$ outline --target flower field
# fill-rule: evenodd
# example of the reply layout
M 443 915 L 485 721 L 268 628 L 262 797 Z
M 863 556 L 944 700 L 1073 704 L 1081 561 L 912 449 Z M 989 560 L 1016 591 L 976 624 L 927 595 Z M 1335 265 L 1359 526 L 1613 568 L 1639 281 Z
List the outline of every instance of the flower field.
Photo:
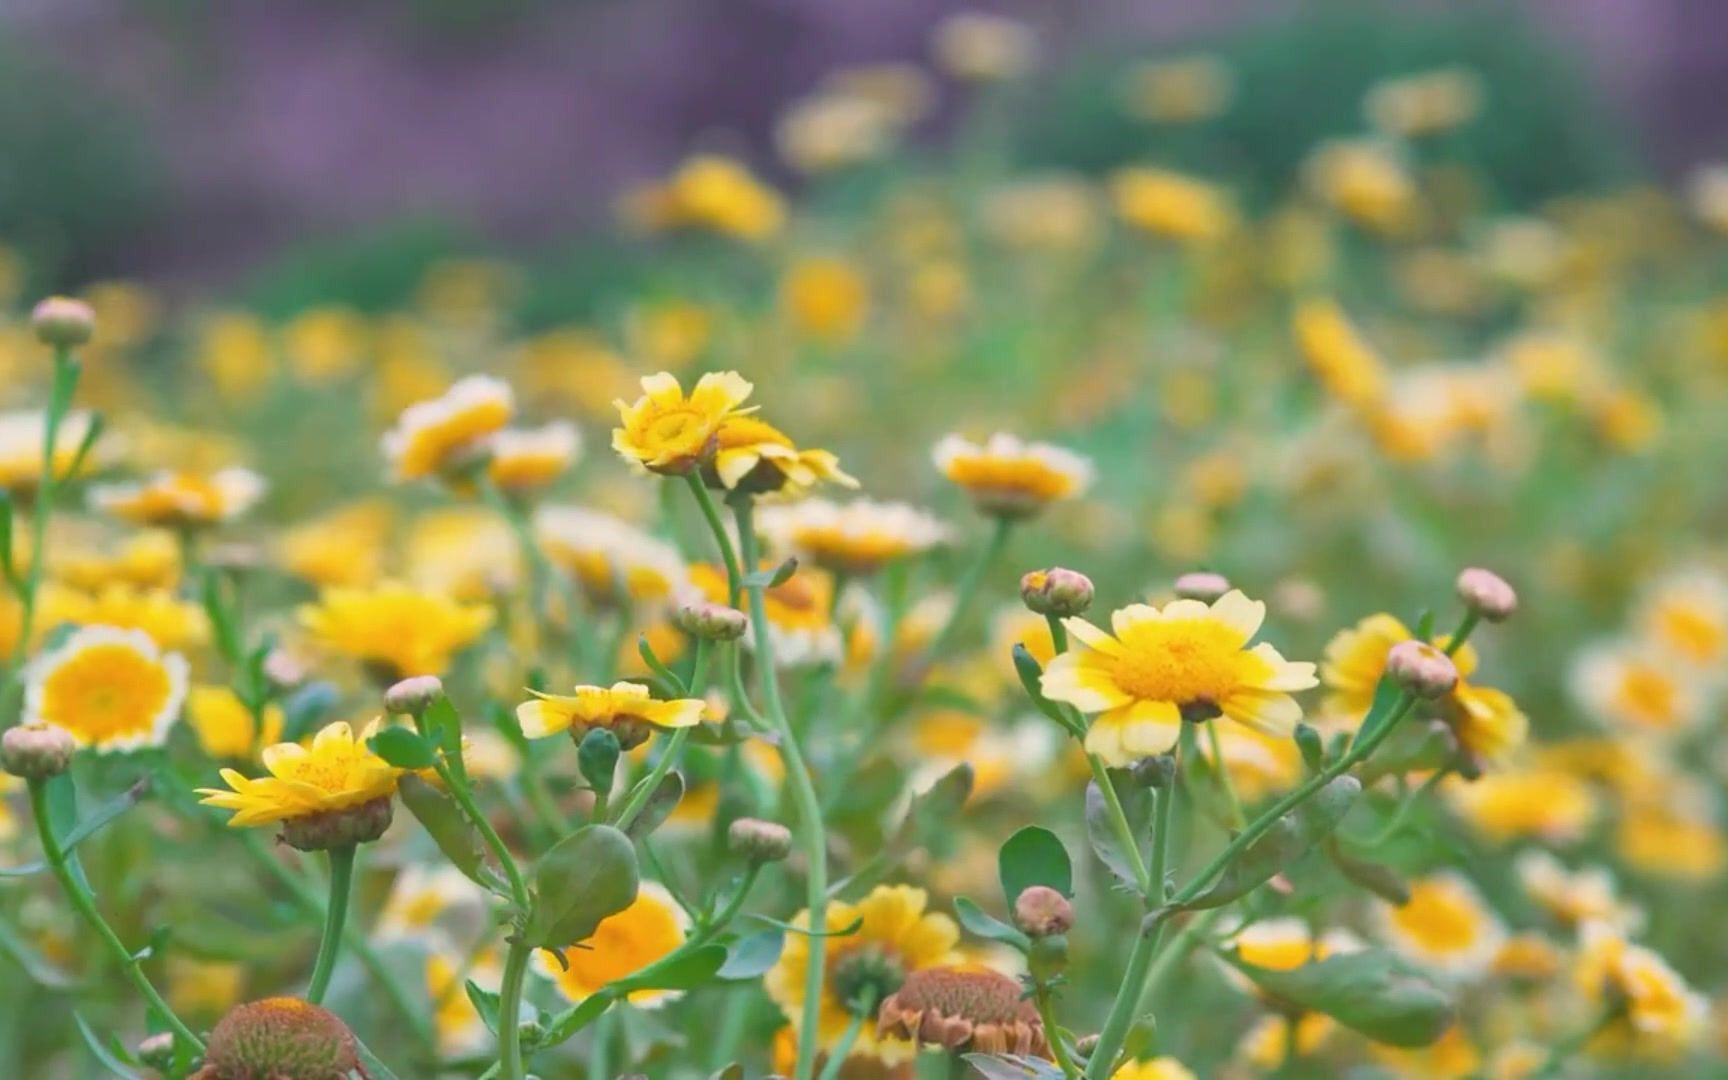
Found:
M 1728 880 L 1720 732 L 1728 648 L 1728 167 L 1528 198 L 1469 139 L 1508 88 L 1461 63 L 1428 65 L 1365 87 L 1347 132 L 1318 139 L 1276 183 L 1248 165 L 1233 109 L 1258 88 L 1219 55 L 1138 57 L 1110 81 L 1107 110 L 1134 140 L 1127 160 L 1098 169 L 1027 163 L 1013 135 L 1037 122 L 1041 40 L 1017 21 L 959 13 L 935 28 L 928 62 L 838 68 L 778 117 L 773 162 L 707 141 L 620 198 L 588 271 L 488 253 L 430 259 L 392 296 L 322 294 L 294 304 L 119 278 L 46 287 L 27 255 L 0 248 L 0 968 L 0 1076 L 302 1080 L 482 1078 L 1400 1078 L 1703 1077 L 1728 1074 L 1728 941 L 1714 923 Z M 939 140 L 915 138 L 941 87 L 951 116 Z

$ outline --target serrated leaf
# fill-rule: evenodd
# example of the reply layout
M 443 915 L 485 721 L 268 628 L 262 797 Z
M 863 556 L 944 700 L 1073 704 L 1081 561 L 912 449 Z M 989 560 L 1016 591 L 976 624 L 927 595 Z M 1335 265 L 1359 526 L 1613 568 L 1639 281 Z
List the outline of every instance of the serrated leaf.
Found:
M 1224 956 L 1273 1000 L 1307 1011 L 1320 1012 L 1377 1042 L 1409 1048 L 1431 1045 L 1456 1021 L 1456 1009 L 1449 995 L 1429 974 L 1395 954 L 1383 949 L 1367 949 L 1333 956 L 1289 970 L 1260 969 L 1227 952 Z
M 1042 885 L 1052 888 L 1066 897 L 1072 897 L 1072 864 L 1066 849 L 1053 832 L 1039 826 L 1027 826 L 1018 831 L 1005 842 L 999 852 L 999 875 L 1006 902 L 1011 906 L 1025 889 L 1034 885 Z
M 1188 909 L 1218 908 L 1237 899 L 1263 884 L 1303 855 L 1332 832 L 1353 806 L 1361 791 L 1361 783 L 1351 776 L 1341 776 L 1334 779 L 1312 797 L 1278 821 L 1234 859 L 1204 891 L 1182 906 Z
M 1094 853 L 1120 882 L 1138 887 L 1131 863 L 1118 838 L 1105 797 L 1095 782 L 1088 782 L 1085 798 L 1085 813 L 1088 841 Z M 1157 795 L 1150 790 L 1132 782 L 1116 783 L 1116 775 L 1108 773 L 1132 833 L 1141 844 L 1140 857 L 1144 866 L 1150 859 L 1150 825 Z
M 602 920 L 624 909 L 637 898 L 639 873 L 635 850 L 628 836 L 606 824 L 581 827 L 549 850 L 535 868 L 535 901 L 524 933 L 528 942 L 536 947 L 561 949 L 588 939 Z
M 771 969 L 778 960 L 784 946 L 785 932 L 775 927 L 740 936 L 730 945 L 726 961 L 715 975 L 720 979 L 735 981 L 755 979 Z
M 958 920 L 964 928 L 976 936 L 1009 944 L 1023 952 L 1031 948 L 1030 939 L 1019 929 L 990 915 L 969 898 L 961 896 L 954 899 L 954 907 Z
M 389 764 L 401 769 L 418 770 L 433 767 L 437 761 L 437 753 L 432 743 L 407 727 L 385 727 L 370 739 L 369 745 L 373 752 Z

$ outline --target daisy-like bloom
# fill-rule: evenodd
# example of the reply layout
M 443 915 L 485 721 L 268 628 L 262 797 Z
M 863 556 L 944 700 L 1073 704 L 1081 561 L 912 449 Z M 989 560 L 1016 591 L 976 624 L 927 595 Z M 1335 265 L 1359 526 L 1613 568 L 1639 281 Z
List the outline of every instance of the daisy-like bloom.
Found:
M 1176 1058 L 1169 1056 L 1161 1056 L 1152 1059 L 1126 1062 L 1117 1068 L 1112 1075 L 1111 1080 L 1197 1080 L 1196 1074 Z
M 1321 144 L 1310 156 L 1304 167 L 1304 182 L 1324 201 L 1363 227 L 1384 233 L 1396 233 L 1411 223 L 1418 211 L 1417 188 L 1397 155 L 1382 143 L 1366 139 L 1334 139 Z
M 1636 930 L 1643 922 L 1643 911 L 1619 898 L 1612 874 L 1605 867 L 1593 866 L 1570 870 L 1548 851 L 1533 849 L 1520 854 L 1515 865 L 1519 882 L 1528 898 L 1562 926 L 1572 930 L 1589 923 L 1599 923 L 1627 931 Z
M 116 583 L 107 586 L 92 594 L 50 584 L 42 589 L 38 602 L 40 613 L 39 626 L 50 627 L 64 623 L 83 625 L 103 625 L 143 631 L 164 650 L 182 651 L 204 643 L 209 637 L 208 616 L 201 605 L 180 599 L 170 590 L 159 588 L 135 588 Z
M 1705 701 L 1694 676 L 1674 661 L 1670 654 L 1647 645 L 1632 643 L 1596 646 L 1582 653 L 1574 664 L 1570 681 L 1574 697 L 1594 716 L 1611 729 L 1626 729 L 1658 734 L 1672 734 L 1693 728 L 1705 715 Z
M 1448 783 L 1443 791 L 1453 808 L 1487 839 L 1500 843 L 1522 838 L 1535 838 L 1549 844 L 1569 844 L 1583 839 L 1596 819 L 1599 804 L 1595 789 L 1584 779 L 1562 770 L 1538 767 L 1516 767 L 1503 771 L 1484 775 L 1471 782 Z
M 490 482 L 502 491 L 519 496 L 545 489 L 573 466 L 578 458 L 581 446 L 580 434 L 574 424 L 560 421 L 532 429 L 508 429 L 498 432 L 491 441 L 491 458 L 486 469 Z
M 617 605 L 621 588 L 633 605 L 663 609 L 690 589 L 690 578 L 683 558 L 676 547 L 610 514 L 573 506 L 543 506 L 535 512 L 533 526 L 536 539 L 549 560 L 572 575 L 589 599 L 600 607 Z
M 1211 244 L 1223 239 L 1237 226 L 1238 216 L 1230 201 L 1219 188 L 1203 181 L 1163 169 L 1133 166 L 1119 171 L 1111 177 L 1111 190 L 1118 214 L 1128 224 L 1157 235 L 1196 245 Z
M 495 1039 L 464 988 L 464 981 L 471 981 L 481 989 L 496 993 L 502 981 L 503 966 L 495 950 L 487 949 L 467 962 L 466 956 L 434 951 L 426 956 L 425 973 L 428 996 L 433 1005 L 433 1020 L 439 1052 L 452 1057 L 478 1053 L 495 1045 Z
M 187 662 L 179 654 L 166 653 L 143 631 L 93 625 L 76 629 L 57 648 L 32 660 L 28 669 L 23 723 L 55 725 L 69 733 L 77 744 L 102 752 L 121 751 L 163 743 L 187 693 Z
M 1381 935 L 1394 947 L 1417 962 L 1442 973 L 1460 976 L 1480 974 L 1492 963 L 1506 937 L 1502 924 L 1471 883 L 1457 873 L 1445 872 L 1409 882 L 1410 899 L 1400 906 L 1381 900 L 1376 909 Z
M 853 1023 L 852 1003 L 885 1001 L 914 972 L 956 963 L 959 928 L 947 915 L 927 911 L 928 895 L 922 888 L 880 885 L 858 903 L 831 902 L 825 910 L 825 930 L 837 931 L 859 921 L 856 933 L 829 939 L 818 1019 L 818 1048 L 832 1050 Z M 788 935 L 781 955 L 764 977 L 766 991 L 796 1028 L 802 1022 L 809 954 L 808 938 L 797 933 Z M 852 1052 L 892 1064 L 911 1060 L 915 1052 L 912 1042 L 882 1036 L 868 1023 L 860 1028 Z M 809 911 L 800 911 L 792 920 L 794 927 L 809 927 Z
M 949 540 L 950 530 L 937 518 L 908 504 L 860 499 L 845 504 L 814 498 L 792 504 L 764 506 L 759 516 L 759 527 L 771 547 L 839 574 L 859 576 L 874 573 L 891 561 L 918 556 Z
M 788 269 L 780 284 L 780 302 L 794 328 L 803 335 L 831 344 L 842 344 L 856 336 L 865 319 L 869 305 L 869 286 L 862 273 L 846 260 L 831 256 L 815 256 L 797 260 Z
M 578 744 L 591 729 L 605 728 L 614 732 L 623 748 L 630 749 L 643 743 L 655 729 L 666 730 L 695 726 L 702 721 L 706 703 L 700 699 L 654 700 L 645 684 L 620 681 L 608 687 L 578 685 L 571 695 L 553 695 L 530 691 L 534 698 L 517 706 L 516 715 L 526 738 L 543 738 L 567 731 Z
M 30 410 L 0 414 L 0 486 L 17 502 L 29 502 L 42 482 L 46 418 L 43 412 Z M 56 484 L 70 479 L 80 449 L 92 431 L 92 418 L 88 412 L 74 411 L 63 417 L 57 430 L 52 465 Z M 102 442 L 97 442 L 79 465 L 80 470 L 89 470 L 107 458 Z
M 802 569 L 785 583 L 766 589 L 763 594 L 765 612 L 774 644 L 776 662 L 783 666 L 798 666 L 838 660 L 842 652 L 841 634 L 832 618 L 834 586 L 832 577 L 818 569 Z M 723 569 L 711 564 L 699 564 L 689 567 L 692 585 L 706 600 L 726 604 L 728 587 Z M 752 635 L 742 639 L 746 648 L 754 648 Z M 763 562 L 758 569 L 772 569 L 772 564 Z
M 1076 646 L 1053 660 L 1041 677 L 1044 695 L 1095 715 L 1086 735 L 1085 748 L 1113 767 L 1125 767 L 1137 759 L 1160 753 L 1173 746 L 1182 721 L 1201 722 L 1222 716 L 1273 736 L 1288 737 L 1303 714 L 1291 693 L 1317 685 L 1312 663 L 1287 661 L 1271 644 L 1248 645 L 1264 621 L 1265 605 L 1233 589 L 1210 605 L 1194 600 L 1176 600 L 1160 608 L 1137 603 L 1113 612 L 1111 634 L 1076 616 L 1063 620 Z
M 1612 1015 L 1586 1047 L 1590 1053 L 1613 1058 L 1633 1056 L 1663 1059 L 1679 1055 L 1703 1033 L 1708 1006 L 1662 958 L 1652 950 L 1631 943 L 1617 930 L 1600 922 L 1585 925 L 1573 978 L 1595 1015 Z
M 963 489 L 981 511 L 991 516 L 1010 518 L 1030 517 L 1055 502 L 1078 497 L 1092 484 L 1093 466 L 1089 460 L 1069 450 L 1045 443 L 1025 442 L 1007 433 L 996 433 L 980 446 L 958 435 L 948 435 L 938 442 L 932 453 L 937 468 L 950 481 Z
M 701 155 L 688 160 L 665 182 L 647 186 L 628 194 L 622 207 L 626 217 L 639 226 L 656 231 L 679 230 L 707 231 L 754 242 L 765 241 L 780 230 L 787 216 L 781 195 L 752 175 L 742 163 L 719 155 Z
M 1671 774 L 1662 779 L 1661 797 L 1653 798 L 1646 794 L 1623 811 L 1614 839 L 1616 852 L 1629 868 L 1635 872 L 1677 881 L 1702 882 L 1716 878 L 1728 863 L 1728 843 L 1705 792 Z
M 260 476 L 248 469 L 232 467 L 209 474 L 164 471 L 141 483 L 106 485 L 91 488 L 88 501 L 92 507 L 131 523 L 162 528 L 183 529 L 209 526 L 233 520 L 254 506 L 263 496 L 267 484 Z
M 494 436 L 508 424 L 514 412 L 514 399 L 510 387 L 500 379 L 480 374 L 461 378 L 441 396 L 413 404 L 403 411 L 393 428 L 382 436 L 380 444 L 395 482 L 407 482 L 446 473 L 476 461 L 476 455 L 488 448 Z
M 1321 673 L 1327 691 L 1321 714 L 1334 724 L 1351 728 L 1367 715 L 1391 646 L 1414 636 L 1396 617 L 1382 613 L 1368 617 L 1336 635 L 1325 650 Z M 1510 696 L 1496 689 L 1475 685 L 1468 680 L 1479 664 L 1475 649 L 1466 643 L 1452 656 L 1460 678 L 1451 693 L 1439 700 L 1440 712 L 1452 727 L 1461 746 L 1478 762 L 1504 764 L 1525 741 L 1529 723 Z
M 217 760 L 250 760 L 265 746 L 280 741 L 284 723 L 284 713 L 280 704 L 270 703 L 264 707 L 261 725 L 232 688 L 225 685 L 208 684 L 192 687 L 187 699 L 187 719 L 206 755 Z
M 436 508 L 416 516 L 403 543 L 404 577 L 417 589 L 471 602 L 488 601 L 510 591 L 523 580 L 523 561 L 520 547 L 509 521 L 489 508 L 475 504 Z
M 380 727 L 375 719 L 357 737 L 349 723 L 336 721 L 319 731 L 308 744 L 276 743 L 263 750 L 262 762 L 269 775 L 254 780 L 226 767 L 220 774 L 228 789 L 198 788 L 204 805 L 236 811 L 228 823 L 232 828 L 283 824 L 283 840 L 301 850 L 319 850 L 377 839 L 391 822 L 391 799 L 402 771 L 375 754 L 367 743 Z
M 1038 39 L 1032 27 L 1016 19 L 983 11 L 964 11 L 945 16 L 932 33 L 932 47 L 938 64 L 949 74 L 966 81 L 989 82 L 1014 78 L 1030 70 L 1037 57 Z
M 970 1052 L 1049 1057 L 1050 1048 L 1037 1007 L 1023 998 L 1020 982 L 991 969 L 976 967 L 933 967 L 909 973 L 899 987 L 880 1003 L 877 1015 L 877 1035 L 941 1047 L 955 1054 Z
M 799 449 L 783 432 L 754 416 L 736 414 L 723 421 L 716 435 L 716 450 L 711 469 L 704 469 L 704 477 L 712 487 L 761 494 L 778 493 L 795 499 L 820 483 L 827 482 L 850 488 L 858 488 L 858 481 L 840 468 L 837 457 L 830 451 L 815 449 Z
M 275 543 L 276 559 L 287 572 L 318 587 L 366 585 L 378 579 L 382 571 L 385 547 L 393 526 L 393 512 L 385 501 L 371 499 L 347 505 L 297 525 L 283 532 Z
M 1367 408 L 1377 406 L 1387 393 L 1388 378 L 1378 353 L 1370 346 L 1337 303 L 1330 300 L 1308 300 L 1298 306 L 1293 317 L 1293 330 L 1298 347 L 1313 374 L 1334 398 L 1352 407 Z
M 443 595 L 417 590 L 401 583 L 384 582 L 370 588 L 331 588 L 323 591 L 318 602 L 301 606 L 298 619 L 320 646 L 334 653 L 363 662 L 390 683 L 413 675 L 443 675 L 456 652 L 475 642 L 491 625 L 494 613 L 487 607 L 460 603 Z
M 603 920 L 589 939 L 578 945 L 560 951 L 557 960 L 547 955 L 550 950 L 537 950 L 534 960 L 539 971 L 555 985 L 560 994 L 572 1003 L 580 1003 L 612 982 L 630 976 L 674 951 L 682 944 L 689 930 L 689 919 L 683 909 L 663 886 L 646 880 L 640 886 L 636 899 L 628 906 Z M 631 992 L 626 999 L 636 1008 L 656 1008 L 679 998 L 681 991 L 648 989 Z
M 1646 591 L 1639 608 L 1637 621 L 1644 634 L 1663 654 L 1673 656 L 1685 664 L 1702 668 L 1717 668 L 1728 655 L 1728 583 L 1719 574 L 1700 569 L 1677 573 L 1656 583 Z
M 427 943 L 436 947 L 455 944 L 451 941 L 452 923 L 464 920 L 476 926 L 485 919 L 485 892 L 453 865 L 442 864 L 432 867 L 416 864 L 406 867 L 396 878 L 372 933 L 382 942 L 403 941 Z
M 735 372 L 712 372 L 702 376 L 687 397 L 676 377 L 666 371 L 641 378 L 642 397 L 632 404 L 616 400 L 621 425 L 614 429 L 612 446 L 625 460 L 662 474 L 682 476 L 713 457 L 721 427 L 730 419 L 754 410 L 741 405 L 753 392 L 753 385 Z

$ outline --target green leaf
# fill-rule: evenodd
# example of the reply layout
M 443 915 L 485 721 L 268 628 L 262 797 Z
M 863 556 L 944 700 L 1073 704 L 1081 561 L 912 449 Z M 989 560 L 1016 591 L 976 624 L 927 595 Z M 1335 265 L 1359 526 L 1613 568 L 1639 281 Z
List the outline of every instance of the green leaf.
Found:
M 100 1065 L 108 1072 L 125 1080 L 137 1080 L 138 1074 L 117 1058 L 103 1043 L 80 1013 L 74 1012 L 74 1019 L 85 1044 Z
M 1299 1009 L 1323 1013 L 1375 1041 L 1410 1049 L 1432 1044 L 1456 1021 L 1456 1009 L 1449 995 L 1429 974 L 1393 953 L 1376 948 L 1336 955 L 1289 970 L 1272 970 L 1249 965 L 1228 952 L 1225 957 L 1274 1000 Z
M 639 885 L 637 857 L 630 839 L 618 830 L 602 824 L 582 827 L 547 851 L 535 868 L 535 901 L 524 933 L 527 941 L 535 947 L 561 949 L 588 939 L 602 920 L 626 908 L 636 897 Z
M 787 933 L 792 933 L 807 937 L 841 938 L 853 935 L 861 928 L 863 920 L 861 916 L 856 918 L 850 923 L 839 929 L 816 931 L 758 913 L 746 913 L 745 917 L 769 924 Z
M 725 1066 L 721 1069 L 711 1074 L 708 1080 L 746 1080 L 746 1075 L 741 1064 L 734 1062 Z
M 771 969 L 778 960 L 784 946 L 785 932 L 775 927 L 740 936 L 731 944 L 726 962 L 716 974 L 719 979 L 737 981 L 756 979 Z
M 369 745 L 378 756 L 391 765 L 401 769 L 418 770 L 433 767 L 437 761 L 436 750 L 432 743 L 407 727 L 385 727 L 369 741 Z
M 0 952 L 10 957 L 38 985 L 50 990 L 70 990 L 79 985 L 72 975 L 59 967 L 42 954 L 30 943 L 18 935 L 7 920 L 0 919 Z
M 1407 903 L 1411 897 L 1409 887 L 1393 869 L 1381 863 L 1359 858 L 1345 850 L 1336 837 L 1329 837 L 1323 849 L 1346 879 L 1397 905 Z
M 421 719 L 427 733 L 441 751 L 448 766 L 459 781 L 466 782 L 467 776 L 462 753 L 462 722 L 459 712 L 448 697 L 441 695 L 427 707 Z
M 464 989 L 469 1000 L 484 1023 L 488 1031 L 496 1035 L 498 1030 L 498 1018 L 500 1007 L 500 995 L 479 986 L 470 978 L 464 981 Z
M 777 587 L 783 585 L 793 577 L 798 568 L 798 559 L 789 558 L 770 570 L 760 570 L 744 575 L 742 585 L 746 588 L 764 589 Z
M 408 774 L 400 778 L 398 788 L 401 801 L 432 838 L 446 859 L 472 881 L 501 895 L 508 895 L 495 873 L 486 863 L 481 838 L 453 799 L 416 775 Z
M 638 839 L 648 836 L 663 823 L 683 798 L 685 787 L 682 775 L 676 771 L 670 771 L 663 776 L 626 831 L 629 836 Z
M 362 1065 L 367 1069 L 365 1075 L 371 1080 L 398 1080 L 397 1075 L 391 1070 L 356 1036 L 356 1049 Z
M 1012 906 L 1022 891 L 1033 885 L 1045 885 L 1068 897 L 1072 897 L 1072 865 L 1067 851 L 1055 834 L 1039 826 L 1027 826 L 1018 831 L 1005 842 L 999 852 L 999 876 L 1007 904 Z
M 1231 862 L 1206 890 L 1182 906 L 1188 909 L 1203 909 L 1219 907 L 1238 899 L 1263 884 L 1299 858 L 1333 831 L 1355 803 L 1361 791 L 1361 783 L 1352 776 L 1341 776 L 1334 779 L 1305 802 L 1279 820 Z
M 1009 944 L 1022 952 L 1028 951 L 1031 946 L 1030 939 L 1017 928 L 990 915 L 969 898 L 960 895 L 954 899 L 954 908 L 959 921 L 964 928 L 976 936 Z
M 1392 721 L 1396 707 L 1404 693 L 1390 678 L 1383 676 L 1377 684 L 1369 711 L 1359 727 L 1353 739 L 1353 744 L 1361 744 L 1368 740 L 1381 728 Z
M 150 795 L 151 778 L 146 776 L 94 811 L 59 841 L 63 852 L 69 852 Z
M 971 794 L 974 783 L 974 770 L 970 764 L 961 763 L 949 770 L 922 792 L 913 795 L 905 815 L 886 847 L 901 857 L 926 843 L 927 838 L 940 832 L 951 831 L 958 816 Z
M 692 990 L 706 984 L 714 979 L 727 963 L 728 951 L 718 944 L 707 944 L 663 964 L 657 964 L 645 971 L 624 980 L 630 990 L 648 989 Z
M 544 1046 L 551 1046 L 564 1042 L 605 1013 L 617 999 L 617 995 L 608 987 L 590 996 L 574 1007 L 556 1015 L 546 1027 L 546 1035 L 540 1043 Z
M 1057 705 L 1046 698 L 1041 689 L 1042 668 L 1023 643 L 1016 643 L 1012 650 L 1012 657 L 1016 673 L 1027 696 L 1040 711 L 1076 737 L 1083 737 L 1084 732 L 1076 728 L 1072 721 Z
M 1085 816 L 1088 840 L 1093 852 L 1119 881 L 1138 888 L 1131 862 L 1118 839 L 1105 797 L 1095 782 L 1089 782 L 1085 793 Z M 1156 796 L 1151 790 L 1113 772 L 1107 772 L 1134 837 L 1139 841 L 1142 866 L 1150 862 L 1150 829 Z
M 0 490 L 0 568 L 9 582 L 16 582 L 17 572 L 13 556 L 13 523 L 14 515 L 13 502 L 9 492 Z
M 1298 723 L 1293 736 L 1305 765 L 1310 773 L 1319 773 L 1325 768 L 1325 752 L 1321 737 L 1316 729 L 1305 723 Z
M 78 826 L 77 791 L 70 773 L 62 773 L 45 781 L 45 794 L 50 825 L 53 835 L 58 838 L 70 837 L 76 833 Z M 76 851 L 66 855 L 67 868 L 77 885 L 87 893 L 94 894 Z

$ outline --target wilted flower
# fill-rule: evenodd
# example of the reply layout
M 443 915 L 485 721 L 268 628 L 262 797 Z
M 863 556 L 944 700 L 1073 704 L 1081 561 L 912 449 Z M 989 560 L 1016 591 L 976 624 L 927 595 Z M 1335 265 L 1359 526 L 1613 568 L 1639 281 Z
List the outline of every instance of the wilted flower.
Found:
M 915 1045 L 934 1045 L 955 1053 L 1013 1054 L 1044 1057 L 1049 1049 L 1038 1010 L 1023 998 L 1018 981 L 986 968 L 933 967 L 909 973 L 898 989 L 880 1003 L 876 1028 L 879 1035 L 912 1040 Z

